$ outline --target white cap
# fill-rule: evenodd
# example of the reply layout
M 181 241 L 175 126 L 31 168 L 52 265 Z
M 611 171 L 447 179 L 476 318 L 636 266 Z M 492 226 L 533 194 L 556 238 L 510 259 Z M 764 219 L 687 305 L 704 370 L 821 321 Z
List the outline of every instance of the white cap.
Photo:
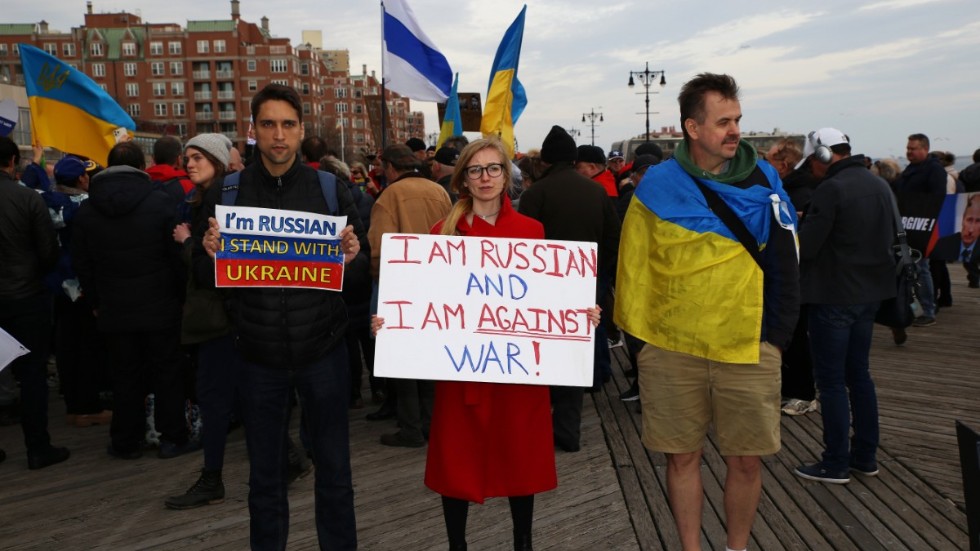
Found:
M 850 143 L 849 137 L 841 131 L 834 128 L 827 127 L 809 133 L 805 141 L 803 153 L 803 157 L 800 162 L 796 165 L 795 169 L 798 169 L 810 156 L 814 154 L 818 146 L 824 146 L 831 147 L 837 145 Z

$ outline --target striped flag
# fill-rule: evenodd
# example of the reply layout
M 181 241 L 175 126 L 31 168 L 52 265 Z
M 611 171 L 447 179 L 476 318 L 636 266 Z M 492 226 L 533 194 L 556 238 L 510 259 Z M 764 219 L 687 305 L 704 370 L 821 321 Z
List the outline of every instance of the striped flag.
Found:
M 383 60 L 382 70 L 385 87 L 405 97 L 421 101 L 443 102 L 448 98 L 453 78 L 452 71 L 445 57 L 421 29 L 415 19 L 414 14 L 405 0 L 384 0 L 382 4 L 383 12 Z
M 110 149 L 135 129 L 135 123 L 113 98 L 82 72 L 39 49 L 26 44 L 20 44 L 19 48 L 31 114 L 31 122 L 34 141 L 63 151 L 85 156 L 104 165 Z
M 514 126 L 522 113 L 527 103 L 525 91 L 517 76 L 519 59 L 521 50 L 526 8 L 526 4 L 515 20 L 507 30 L 497 51 L 491 72 L 488 94 L 481 124 L 481 133 L 485 136 L 499 136 L 504 145 L 512 156 L 515 148 Z
M 463 127 L 458 95 L 457 91 L 458 87 L 458 72 L 455 76 L 450 94 L 446 105 L 444 117 L 437 143 L 437 148 L 442 146 L 445 141 L 450 137 L 455 136 L 459 136 L 463 134 Z

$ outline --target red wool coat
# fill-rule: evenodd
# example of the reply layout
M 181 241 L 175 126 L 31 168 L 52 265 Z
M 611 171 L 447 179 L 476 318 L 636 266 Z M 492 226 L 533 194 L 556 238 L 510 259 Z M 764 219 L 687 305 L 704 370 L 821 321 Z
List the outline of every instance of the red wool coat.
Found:
M 545 386 L 491 383 L 438 381 L 436 385 L 425 476 L 425 485 L 441 495 L 481 503 L 488 497 L 523 496 L 554 489 L 557 485 L 549 388 Z M 475 217 L 471 228 L 463 217 L 457 225 L 460 236 L 544 238 L 543 226 L 537 221 L 517 213 L 505 197 L 495 226 Z M 441 228 L 441 221 L 431 232 L 438 233 Z

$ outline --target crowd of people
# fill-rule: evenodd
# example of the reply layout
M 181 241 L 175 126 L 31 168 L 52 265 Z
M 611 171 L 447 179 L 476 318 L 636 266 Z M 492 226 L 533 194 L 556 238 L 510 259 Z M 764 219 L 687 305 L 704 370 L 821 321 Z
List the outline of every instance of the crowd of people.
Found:
M 107 455 L 126 462 L 147 452 L 148 394 L 157 457 L 165 459 L 203 450 L 202 472 L 186 492 L 163 499 L 168 509 L 191 509 L 224 500 L 223 468 L 226 433 L 241 423 L 248 444 L 250 535 L 252 549 L 285 549 L 289 528 L 287 484 L 313 467 L 317 537 L 321 549 L 356 549 L 348 426 L 349 413 L 373 402 L 368 421 L 397 420 L 398 431 L 382 435 L 380 445 L 428 449 L 424 484 L 441 496 L 450 550 L 465 550 L 468 504 L 499 496 L 510 500 L 515 550 L 531 550 L 534 494 L 556 488 L 555 451 L 580 451 L 583 397 L 610 378 L 610 348 L 625 346 L 634 385 L 619 398 L 641 404 L 644 446 L 667 456 L 667 493 L 683 548 L 700 549 L 702 504 L 701 453 L 712 426 L 728 468 L 725 486 L 726 550 L 746 549 L 762 489 L 762 458 L 780 450 L 780 416 L 822 412 L 824 451 L 818 461 L 795 468 L 800 478 L 838 484 L 877 473 L 878 411 L 869 362 L 873 322 L 880 302 L 895 296 L 895 193 L 945 194 L 980 191 L 980 149 L 970 167 L 956 174 L 950 154 L 930 151 L 924 134 L 909 135 L 906 168 L 853 153 L 850 137 L 833 127 L 811 131 L 802 144 L 787 138 L 760 153 L 740 137 L 740 91 L 732 76 L 704 73 L 685 84 L 678 98 L 684 139 L 669 158 L 652 142 L 627 152 L 578 145 L 564 128 L 554 126 L 539 147 L 512 159 L 500 140 L 453 137 L 437 149 L 415 138 L 345 163 L 319 136 L 305 136 L 300 98 L 291 87 L 270 84 L 251 99 L 256 152 L 246 160 L 224 135 L 205 133 L 182 142 L 169 136 L 156 141 L 149 169 L 142 148 L 125 140 L 111 149 L 106 168 L 72 154 L 46 165 L 40 147 L 23 167 L 17 143 L 0 137 L 0 327 L 31 350 L 0 373 L 0 390 L 19 382 L 19 412 L 30 470 L 68 461 L 71 452 L 52 443 L 48 431 L 48 357 L 54 355 L 69 425 L 110 425 Z M 383 234 L 391 232 L 582 241 L 598 244 L 596 296 L 579 297 L 596 327 L 593 388 L 389 379 L 374 376 L 375 337 L 385 322 L 375 315 Z M 346 269 L 342 293 L 296 288 L 215 288 L 215 262 L 223 231 L 214 213 L 221 204 L 345 216 L 349 224 L 337 235 Z M 966 202 L 960 230 L 917 262 L 922 309 L 912 326 L 934 325 L 939 310 L 952 304 L 949 263 L 963 265 L 970 289 L 978 287 L 980 200 L 975 193 Z M 288 436 L 292 415 L 300 417 L 300 444 Z M 905 327 L 893 327 L 895 344 L 906 342 Z M 200 413 L 201 431 L 187 421 L 192 410 Z M 525 470 L 503 472 L 518 456 Z M 0 392 L 0 407 L 13 398 Z

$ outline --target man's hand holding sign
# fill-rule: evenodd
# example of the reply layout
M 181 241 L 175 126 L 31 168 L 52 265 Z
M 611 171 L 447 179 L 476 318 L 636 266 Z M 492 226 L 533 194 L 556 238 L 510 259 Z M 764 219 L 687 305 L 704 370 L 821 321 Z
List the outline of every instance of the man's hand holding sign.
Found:
M 387 328 L 378 334 L 375 374 L 385 377 L 548 385 L 591 386 L 593 377 L 593 328 L 599 318 L 599 306 L 585 307 L 581 304 L 595 295 L 596 275 L 596 245 L 592 243 L 524 239 L 423 235 L 385 234 L 382 250 L 378 313 L 373 329 Z
M 346 217 L 335 217 L 304 212 L 244 207 L 230 207 L 217 205 L 215 218 L 209 218 L 209 227 L 203 239 L 204 248 L 215 261 L 216 287 L 298 287 L 340 291 L 343 280 L 343 266 L 358 254 L 360 245 L 352 225 L 346 225 Z

